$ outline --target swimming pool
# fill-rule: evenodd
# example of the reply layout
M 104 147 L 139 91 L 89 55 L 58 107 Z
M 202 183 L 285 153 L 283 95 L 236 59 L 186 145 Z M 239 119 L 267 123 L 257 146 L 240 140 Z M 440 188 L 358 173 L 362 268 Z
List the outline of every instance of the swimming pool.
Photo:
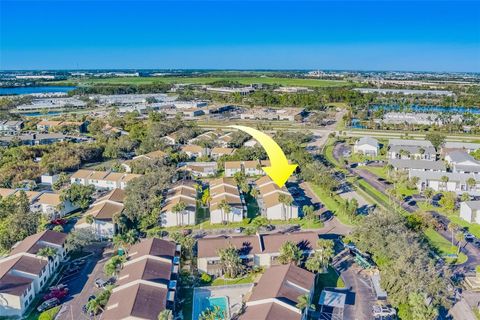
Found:
M 229 310 L 228 298 L 226 296 L 216 297 L 210 297 L 199 295 L 194 297 L 193 319 L 199 319 L 201 313 L 210 308 L 217 306 L 223 311 L 226 316 L 224 319 L 230 319 Z M 223 319 L 218 319 L 219 320 L 224 320 Z

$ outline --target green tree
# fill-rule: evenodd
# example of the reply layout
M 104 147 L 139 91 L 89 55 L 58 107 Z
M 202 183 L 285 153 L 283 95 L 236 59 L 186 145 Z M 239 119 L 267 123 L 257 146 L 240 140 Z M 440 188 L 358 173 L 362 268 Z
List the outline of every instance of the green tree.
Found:
M 81 251 L 84 247 L 89 245 L 95 241 L 95 235 L 90 228 L 81 228 L 83 229 L 74 230 L 70 233 L 68 235 L 66 239 L 65 247 L 66 247 L 68 251 Z
M 53 259 L 57 253 L 57 249 L 50 247 L 43 247 L 45 248 L 41 248 L 38 252 L 37 255 L 51 259 Z
M 477 183 L 475 179 L 473 178 L 468 178 L 466 182 L 466 183 L 470 190 L 474 189 L 474 187 L 475 187 Z M 480 150 L 479 151 L 480 153 Z
M 236 248 L 231 245 L 227 247 L 219 250 L 218 249 L 218 254 L 220 258 L 220 262 L 224 275 L 228 278 L 235 278 L 239 276 L 243 272 L 244 268 L 242 261 L 238 252 Z
M 311 220 L 315 220 L 316 217 L 314 213 L 314 207 L 311 205 L 304 205 L 302 209 L 303 214 L 305 218 Z
M 301 261 L 302 257 L 302 253 L 303 254 L 301 250 L 294 242 L 290 241 L 285 241 L 280 248 L 280 253 L 278 257 L 278 261 L 282 264 L 288 264 L 293 262 L 298 265 Z
M 64 232 L 64 228 L 60 225 L 55 225 L 57 226 L 53 227 L 52 231 L 59 232 Z
M 185 210 L 187 207 L 186 203 L 183 201 L 181 200 L 173 206 L 172 211 L 176 216 L 177 218 L 177 225 L 184 225 L 184 214 Z
M 211 190 L 207 189 L 203 192 L 201 200 L 203 206 L 209 206 L 210 202 L 212 199 L 211 194 L 210 196 L 210 191 Z
M 157 320 L 173 320 L 173 314 L 171 310 L 166 309 L 162 311 L 158 314 Z
M 292 208 L 293 198 L 289 195 L 282 193 L 278 196 L 278 200 L 282 205 L 282 215 L 284 220 L 286 220 L 292 218 L 291 216 L 291 212 Z M 290 210 L 290 213 L 287 217 L 287 207 L 289 212 Z
M 445 211 L 449 212 L 453 212 L 455 208 L 456 200 L 456 194 L 453 192 L 444 192 L 442 197 L 439 201 L 439 203 Z
M 119 267 L 121 267 L 126 261 L 126 256 L 124 255 L 121 256 L 115 255 L 106 262 L 104 266 L 104 273 L 109 276 L 113 276 L 117 274 Z
M 326 272 L 329 263 L 334 255 L 334 243 L 332 240 L 320 239 L 317 242 L 317 249 L 306 261 L 305 265 L 308 270 L 316 273 L 321 272 Z
M 304 294 L 299 296 L 298 295 L 296 307 L 301 310 L 303 310 L 308 307 L 309 307 L 310 302 L 310 298 L 309 294 Z
M 92 201 L 92 196 L 95 189 L 93 185 L 86 186 L 78 184 L 72 184 L 69 188 L 62 191 L 61 196 L 61 201 L 70 201 L 74 205 L 78 207 L 83 210 L 87 209 Z
M 433 147 L 438 151 L 439 147 L 445 142 L 445 135 L 442 134 L 437 132 L 430 132 L 426 134 L 425 138 L 432 143 Z
M 226 221 L 229 222 L 229 216 L 231 212 L 232 209 L 230 205 L 226 199 L 223 199 L 218 206 L 218 207 L 221 211 L 222 217 L 222 221 Z
M 199 317 L 199 320 L 217 320 L 226 319 L 226 314 L 224 310 L 223 310 L 218 306 L 214 306 L 212 307 L 211 307 L 202 312 Z
M 408 296 L 408 303 L 410 307 L 410 312 L 414 320 L 430 320 L 437 319 L 438 315 L 438 311 L 435 307 L 431 305 L 427 305 L 425 302 L 425 296 L 421 293 L 410 293 Z

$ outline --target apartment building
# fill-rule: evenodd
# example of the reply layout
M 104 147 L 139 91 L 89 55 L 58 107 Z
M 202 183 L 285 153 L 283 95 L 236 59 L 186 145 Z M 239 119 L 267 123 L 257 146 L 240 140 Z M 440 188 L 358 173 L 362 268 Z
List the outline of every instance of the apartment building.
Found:
M 128 252 L 127 259 L 117 278 L 116 288 L 114 288 L 103 313 L 102 318 L 106 320 L 125 320 L 129 319 L 148 320 L 157 319 L 159 314 L 165 310 L 174 310 L 175 303 L 177 292 L 177 285 L 179 269 L 180 253 L 180 246 L 172 242 L 156 238 L 151 238 L 142 241 L 132 246 Z
M 65 135 L 61 133 L 35 133 L 33 134 L 22 134 L 14 136 L 0 136 L 0 145 L 7 146 L 13 143 L 20 143 L 20 144 L 33 146 L 34 145 L 46 145 L 66 141 L 78 142 L 82 141 L 86 141 L 89 139 L 82 137 L 74 137 Z
M 132 168 L 135 164 L 135 162 L 144 161 L 158 161 L 164 159 L 167 155 L 166 153 L 160 150 L 158 150 L 146 154 L 140 155 L 133 157 L 133 159 L 125 161 L 121 165 L 125 170 L 125 172 L 130 173 L 132 172 Z
M 436 161 L 436 151 L 430 141 L 422 140 L 412 140 L 394 139 L 390 139 L 388 148 L 387 157 L 389 159 L 400 159 L 423 160 Z
M 255 185 L 259 192 L 257 199 L 262 215 L 271 220 L 284 220 L 299 218 L 299 208 L 295 203 L 291 194 L 285 187 L 281 188 L 275 183 L 267 175 L 255 181 Z M 291 201 L 290 204 L 281 202 L 282 198 L 284 198 Z
M 455 142 L 450 142 L 446 141 L 443 145 L 441 149 L 441 153 L 444 154 L 449 153 L 447 152 L 457 150 L 461 151 L 464 151 L 468 153 L 470 153 L 480 149 L 480 143 L 475 143 Z
M 66 256 L 64 245 L 67 234 L 47 230 L 28 237 L 14 246 L 10 254 L 6 257 L 0 259 L 0 295 L 2 303 L 0 303 L 0 317 L 21 317 L 29 307 L 41 290 L 45 287 L 49 280 Z M 51 258 L 45 257 L 38 255 L 40 249 L 49 247 L 56 250 L 55 256 Z
M 460 205 L 460 217 L 464 220 L 470 223 L 473 223 L 480 224 L 480 201 L 467 201 L 465 202 L 461 202 Z
M 83 121 L 79 122 L 80 121 L 59 121 L 47 120 L 43 120 L 36 124 L 36 126 L 37 130 L 41 132 L 47 132 L 53 130 L 60 130 L 63 128 L 72 128 L 76 131 L 82 133 L 86 132 L 88 123 Z
M 83 218 L 78 221 L 75 226 L 75 229 L 86 228 L 92 228 L 94 231 L 98 239 L 111 239 L 116 233 L 115 217 L 119 215 L 123 212 L 124 208 L 125 191 L 120 189 L 113 189 L 104 196 L 96 200 L 90 207 L 85 214 Z M 87 215 L 93 217 L 93 223 L 89 224 L 86 220 Z
M 409 178 L 411 179 L 416 177 L 418 181 L 417 183 L 417 187 L 420 192 L 427 188 L 431 188 L 436 191 L 451 191 L 458 194 L 467 193 L 473 196 L 480 196 L 480 174 L 448 172 L 416 171 L 409 171 Z
M 211 177 L 216 175 L 218 171 L 217 164 L 216 162 L 185 162 L 179 169 L 180 171 L 184 171 L 188 172 L 194 177 L 203 177 L 201 178 Z
M 425 171 L 442 172 L 446 172 L 447 168 L 444 162 L 442 161 L 417 160 L 403 159 L 389 159 L 388 163 L 393 166 L 395 170 L 411 171 L 409 170 L 418 171 Z
M 190 180 L 182 180 L 170 188 L 166 195 L 164 204 L 161 211 L 160 222 L 161 226 L 167 227 L 191 225 L 194 225 L 196 221 L 196 206 L 197 192 L 194 186 L 194 182 Z M 183 203 L 185 207 L 182 211 L 177 212 L 178 204 Z
M 0 196 L 4 197 L 13 196 L 19 196 L 22 191 L 25 193 L 29 200 L 30 205 L 30 209 L 34 212 L 40 212 L 44 215 L 49 219 L 53 219 L 60 218 L 69 213 L 77 209 L 70 201 L 62 201 L 60 195 L 60 194 L 42 191 L 43 192 L 29 191 L 25 191 L 20 189 L 16 189 L 0 188 Z
M 70 178 L 71 184 L 76 183 L 84 185 L 92 185 L 99 189 L 113 190 L 114 189 L 125 189 L 129 181 L 130 181 L 141 176 L 140 174 L 124 173 L 120 173 L 108 171 L 98 171 L 81 169 L 74 173 Z
M 311 302 L 315 284 L 315 274 L 292 264 L 273 266 L 264 273 L 254 288 L 246 304 L 246 311 L 238 318 L 241 320 L 247 320 L 251 319 L 262 320 L 274 319 L 293 320 L 297 320 L 304 319 L 303 311 L 297 307 L 299 296 L 308 295 Z
M 304 118 L 305 110 L 301 108 L 287 108 L 283 109 L 265 108 L 254 108 L 252 109 L 247 109 L 244 113 L 240 114 L 241 120 L 281 120 L 294 122 L 295 121 L 300 121 Z
M 454 150 L 452 151 L 448 151 L 445 155 L 445 161 L 451 166 L 452 172 L 463 173 L 473 173 L 480 174 L 480 161 L 476 160 L 469 154 L 463 150 Z
M 0 120 L 0 135 L 18 135 L 24 127 L 24 123 L 25 122 L 21 121 Z
M 261 234 L 252 235 L 248 236 L 244 235 L 225 235 L 202 238 L 197 241 L 198 254 L 197 263 L 198 270 L 213 275 L 221 275 L 222 271 L 219 254 L 219 250 L 232 246 L 236 248 L 245 266 L 250 267 L 256 266 L 268 268 L 274 265 L 279 265 L 277 259 L 280 254 L 280 249 L 283 244 L 288 241 L 294 242 L 302 251 L 305 256 L 310 255 L 317 247 L 318 234 L 314 232 L 295 232 L 293 233 L 283 233 Z
M 210 194 L 211 198 L 210 207 L 210 220 L 212 224 L 230 222 L 238 222 L 242 221 L 246 212 L 246 205 L 243 196 L 241 195 L 237 185 L 233 179 L 229 178 L 219 178 L 210 182 Z M 223 207 L 224 204 L 228 204 L 228 208 Z
M 212 148 L 210 152 L 210 155 L 212 159 L 216 160 L 223 156 L 228 156 L 232 155 L 235 151 L 236 149 L 231 148 L 215 147 L 216 148 Z
M 206 156 L 208 156 L 208 149 L 202 147 L 197 145 L 185 145 L 181 147 L 181 151 L 185 153 L 186 153 L 189 158 L 196 158 Z

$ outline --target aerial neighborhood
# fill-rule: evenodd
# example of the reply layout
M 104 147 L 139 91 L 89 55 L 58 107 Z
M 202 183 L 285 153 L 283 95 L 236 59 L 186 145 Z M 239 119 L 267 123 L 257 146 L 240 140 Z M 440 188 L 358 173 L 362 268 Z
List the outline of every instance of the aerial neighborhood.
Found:
M 409 80 L 411 75 L 383 73 L 310 72 L 283 77 L 267 73 L 264 77 L 233 78 L 222 72 L 222 80 L 210 80 L 208 72 L 165 75 L 160 71 L 124 71 L 51 73 L 53 79 L 34 72 L 2 74 L 5 78 L 29 89 L 28 80 L 46 88 L 43 92 L 11 95 L 0 98 L 6 109 L 0 109 L 0 317 L 26 319 L 255 319 L 434 319 L 444 312 L 455 319 L 467 312 L 478 313 L 480 282 L 480 114 L 468 111 L 452 114 L 447 110 L 453 94 L 460 104 L 478 108 L 480 96 L 467 94 L 461 82 L 445 93 L 443 82 L 434 80 L 430 90 L 422 90 L 422 79 Z M 282 185 L 263 168 L 274 168 L 279 162 L 260 141 L 232 125 L 247 126 L 267 134 L 283 153 L 287 163 L 299 165 Z M 412 104 L 407 110 L 391 102 L 394 97 Z M 68 89 L 57 92 L 48 86 L 53 82 Z M 373 90 L 380 85 L 391 91 Z

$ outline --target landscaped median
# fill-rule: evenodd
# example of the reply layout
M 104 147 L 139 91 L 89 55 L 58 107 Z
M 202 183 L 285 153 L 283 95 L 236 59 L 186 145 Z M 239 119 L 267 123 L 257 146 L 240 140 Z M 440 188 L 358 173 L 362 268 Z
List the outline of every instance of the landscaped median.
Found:
M 352 225 L 356 223 L 351 220 L 348 216 L 341 211 L 340 208 L 341 201 L 345 201 L 341 197 L 336 194 L 331 195 L 331 194 L 319 186 L 311 183 L 309 185 L 313 191 L 317 196 L 323 205 L 337 217 L 342 223 L 348 225 Z

